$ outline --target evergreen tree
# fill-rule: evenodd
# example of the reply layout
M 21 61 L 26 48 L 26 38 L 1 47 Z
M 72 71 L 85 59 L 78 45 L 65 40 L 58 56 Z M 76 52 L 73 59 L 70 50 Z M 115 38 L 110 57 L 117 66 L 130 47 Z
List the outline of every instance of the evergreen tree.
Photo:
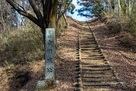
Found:
M 81 0 L 77 2 L 78 4 L 82 6 L 82 8 L 78 9 L 78 11 L 79 15 L 87 17 L 101 17 L 102 13 L 104 10 L 104 6 L 105 2 L 100 0 Z

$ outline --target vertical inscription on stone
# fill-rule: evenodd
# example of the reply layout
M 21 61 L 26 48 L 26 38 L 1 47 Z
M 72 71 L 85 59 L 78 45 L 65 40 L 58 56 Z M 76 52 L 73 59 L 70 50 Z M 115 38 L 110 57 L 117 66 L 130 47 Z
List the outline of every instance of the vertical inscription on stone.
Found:
M 55 48 L 55 43 L 54 45 L 55 41 L 55 32 L 54 28 L 46 28 L 46 36 L 45 40 L 46 44 L 45 47 L 46 45 L 45 52 L 45 61 L 46 59 L 45 64 L 46 64 L 45 67 L 45 79 L 54 80 L 54 62 Z

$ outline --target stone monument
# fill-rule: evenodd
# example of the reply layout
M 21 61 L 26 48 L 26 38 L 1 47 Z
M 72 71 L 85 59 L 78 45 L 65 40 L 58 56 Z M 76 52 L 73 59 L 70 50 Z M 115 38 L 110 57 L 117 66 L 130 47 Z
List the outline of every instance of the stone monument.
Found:
M 54 67 L 54 63 L 55 49 L 55 29 L 53 28 L 46 28 L 45 43 L 45 79 L 41 81 L 38 81 L 37 85 L 37 89 L 44 89 L 52 87 L 57 84 L 58 84 L 58 81 L 55 81 L 55 77 L 54 73 L 55 73 Z

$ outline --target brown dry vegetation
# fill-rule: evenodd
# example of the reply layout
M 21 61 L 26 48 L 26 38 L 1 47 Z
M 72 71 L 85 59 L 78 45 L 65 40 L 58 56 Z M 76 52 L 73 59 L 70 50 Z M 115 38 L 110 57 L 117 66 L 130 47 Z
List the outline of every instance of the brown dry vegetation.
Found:
M 11 62 L 0 61 L 0 83 L 1 83 L 0 87 L 0 91 L 34 91 L 38 80 L 43 80 L 45 75 L 44 70 L 44 60 L 42 59 L 43 55 L 44 52 L 42 48 L 38 50 L 33 50 L 33 55 L 29 55 L 28 59 L 18 59 L 14 60 L 14 57 L 19 58 L 15 56 L 17 56 L 19 52 L 14 52 L 17 54 L 13 55 L 12 54 L 12 59 L 8 57 L 3 53 L 1 57 L 5 60 L 13 61 Z M 106 58 L 110 63 L 117 75 L 121 80 L 124 83 L 122 91 L 135 91 L 136 81 L 136 54 L 130 50 L 128 50 L 132 48 L 127 48 L 120 46 L 120 42 L 119 39 L 122 38 L 120 34 L 110 33 L 105 24 L 97 20 L 90 23 L 90 26 L 92 30 L 96 36 L 97 41 L 106 57 Z M 83 26 L 81 24 L 70 19 L 68 19 L 69 24 L 70 24 L 67 29 L 63 29 L 65 30 L 58 35 L 60 36 L 57 40 L 57 47 L 55 65 L 55 78 L 60 81 L 60 84 L 56 87 L 49 91 L 73 91 L 76 89 L 74 85 L 75 85 L 76 81 L 75 76 L 76 76 L 75 71 L 76 67 L 75 66 L 77 61 L 76 57 L 78 40 L 78 33 L 82 30 L 81 26 Z M 25 51 L 24 54 L 20 54 L 20 58 L 24 58 L 23 57 L 21 57 L 26 55 Z M 1 54 L 2 52 L 6 52 L 8 51 L 0 50 Z M 19 60 L 19 62 L 15 63 L 13 62 L 17 60 Z M 13 47 L 16 49 L 17 45 Z M 38 53 L 39 56 L 35 56 Z M 37 47 L 41 47 L 39 46 L 34 46 Z M 35 60 L 32 61 L 32 59 L 35 59 Z M 33 56 L 34 54 L 33 58 L 30 57 Z M 22 62 L 22 64 L 19 63 Z M 12 41 L 11 44 L 13 43 Z M 30 54 L 32 53 L 27 53 Z M 29 60 L 28 62 L 26 61 Z
M 113 32 L 107 28 L 107 25 L 99 21 L 95 21 L 97 22 L 92 22 L 90 25 L 92 30 L 96 36 L 97 41 L 106 57 L 106 58 L 110 63 L 117 75 L 123 83 L 123 89 L 121 90 L 126 91 L 135 91 L 136 85 L 136 53 L 134 52 L 132 47 L 131 46 L 121 46 L 120 41 L 122 38 L 122 34 L 118 32 L 117 34 L 117 32 L 115 33 L 113 29 Z M 130 43 L 132 42 L 129 39 Z M 127 43 L 125 44 L 127 45 Z M 132 46 L 135 46 L 136 47 L 135 45 Z
M 44 66 L 45 62 L 44 61 L 42 58 L 44 53 L 43 48 L 41 37 L 38 37 L 42 35 L 37 31 L 35 32 L 31 31 L 29 31 L 25 33 L 25 39 L 24 37 L 20 37 L 20 38 L 17 36 L 24 36 L 22 33 L 21 33 L 11 36 L 12 39 L 9 38 L 7 42 L 9 46 L 1 47 L 2 50 L 0 50 L 1 53 L 3 53 L 1 56 L 0 65 L 1 63 L 0 70 L 0 83 L 2 83 L 0 86 L 0 91 L 33 91 L 36 89 L 36 85 L 39 79 L 40 80 L 44 80 L 45 74 L 44 69 L 45 71 Z M 57 47 L 55 65 L 55 78 L 60 81 L 60 84 L 55 88 L 52 90 L 54 91 L 54 89 L 60 91 L 72 91 L 76 88 L 74 87 L 75 81 L 75 68 L 74 63 L 75 65 L 77 61 L 76 56 L 77 48 L 77 44 L 78 32 L 80 31 L 78 27 L 79 27 L 77 23 L 70 19 L 69 18 L 69 22 L 71 25 L 61 33 L 56 34 L 60 36 L 61 37 L 57 38 Z M 35 41 L 32 39 L 36 39 L 37 37 L 37 40 Z M 9 42 L 9 40 L 12 40 L 12 42 Z M 33 42 L 35 44 L 35 46 L 33 46 Z M 30 50 L 26 50 L 27 47 Z M 33 36 L 36 34 L 38 36 Z M 38 43 L 36 43 L 38 39 Z M 30 45 L 30 46 L 27 45 L 31 44 Z M 8 48 L 9 50 L 6 49 Z M 15 53 L 10 53 L 13 52 Z M 28 55 L 29 53 L 29 57 Z
M 109 31 L 106 32 L 111 36 L 114 35 L 119 35 L 117 39 L 118 39 L 119 43 L 120 46 L 125 47 L 125 48 L 130 50 L 134 52 L 136 52 L 136 46 L 135 48 L 136 44 L 136 41 L 135 43 L 136 39 L 136 25 L 135 27 L 136 22 L 134 18 L 135 17 L 130 17 L 124 16 L 123 15 L 121 19 L 115 16 L 109 14 L 108 13 L 102 21 L 107 25 L 105 26 Z

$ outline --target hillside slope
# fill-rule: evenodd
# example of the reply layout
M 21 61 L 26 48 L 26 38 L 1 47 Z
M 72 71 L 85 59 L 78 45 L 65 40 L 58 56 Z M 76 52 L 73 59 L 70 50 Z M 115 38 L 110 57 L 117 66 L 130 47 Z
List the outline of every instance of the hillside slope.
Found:
M 124 84 L 124 86 L 123 91 L 136 91 L 134 90 L 136 87 L 136 53 L 131 50 L 131 47 L 125 48 L 127 47 L 122 47 L 120 44 L 120 43 L 119 39 L 121 38 L 120 34 L 114 33 L 109 33 L 109 31 L 111 30 L 107 29 L 107 25 L 99 21 L 95 21 L 95 22 L 90 23 L 90 26 L 95 35 L 99 45 L 100 45 L 100 47 L 103 51 L 104 55 L 105 54 L 107 61 L 108 59 L 110 63 L 117 75 Z
M 34 32 L 32 38 L 32 36 L 24 36 L 26 37 L 22 40 L 28 39 L 30 41 L 19 41 L 19 43 L 24 43 L 29 42 L 32 47 L 33 43 L 33 37 L 36 38 L 35 34 L 38 37 L 36 41 L 38 41 L 32 49 L 32 51 L 30 50 L 29 49 L 30 53 L 18 54 L 22 51 L 20 50 L 16 50 L 16 46 L 12 47 L 8 47 L 10 48 L 14 48 L 15 53 L 11 53 L 10 50 L 3 51 L 2 46 L 0 52 L 0 53 L 5 52 L 12 54 L 12 58 L 8 58 L 11 56 L 7 56 L 3 53 L 1 58 L 3 58 L 7 60 L 7 62 L 6 63 L 2 60 L 0 60 L 1 63 L 0 68 L 0 83 L 2 83 L 0 87 L 0 91 L 34 91 L 38 80 L 43 80 L 45 76 L 44 67 L 45 62 L 44 61 L 43 57 L 44 53 L 43 46 L 39 45 L 39 42 L 41 39 L 41 37 Z M 95 21 L 91 21 L 89 24 L 91 28 L 95 35 L 99 45 L 107 59 L 110 63 L 117 75 L 121 80 L 124 84 L 122 90 L 119 91 L 135 91 L 136 81 L 136 69 L 135 71 L 136 65 L 136 54 L 127 49 L 120 46 L 118 41 L 119 35 L 113 34 L 108 34 L 108 30 L 105 24 L 101 22 L 98 20 Z M 76 72 L 75 74 L 76 67 L 75 67 L 78 60 L 77 57 L 78 37 L 79 33 L 85 29 L 81 27 L 84 26 L 82 25 L 84 24 L 77 21 L 71 20 L 73 19 L 68 18 L 69 25 L 67 29 L 64 29 L 64 30 L 57 39 L 57 47 L 55 59 L 55 78 L 60 81 L 60 84 L 56 87 L 49 91 L 75 91 L 76 89 L 75 85 L 77 80 L 76 77 Z M 19 37 L 11 36 L 11 39 L 15 37 L 19 40 L 21 40 L 21 36 L 19 39 Z M 32 31 L 31 31 L 24 33 L 28 35 L 32 33 Z M 21 48 L 21 45 L 17 45 L 18 49 Z M 19 59 L 19 62 L 15 63 L 14 62 L 18 61 Z M 14 58 L 16 58 L 16 60 L 12 59 Z M 18 57 L 15 56 L 21 55 Z M 10 43 L 14 43 L 13 41 Z M 22 49 L 24 45 L 23 44 Z M 33 57 L 32 59 L 30 58 Z

